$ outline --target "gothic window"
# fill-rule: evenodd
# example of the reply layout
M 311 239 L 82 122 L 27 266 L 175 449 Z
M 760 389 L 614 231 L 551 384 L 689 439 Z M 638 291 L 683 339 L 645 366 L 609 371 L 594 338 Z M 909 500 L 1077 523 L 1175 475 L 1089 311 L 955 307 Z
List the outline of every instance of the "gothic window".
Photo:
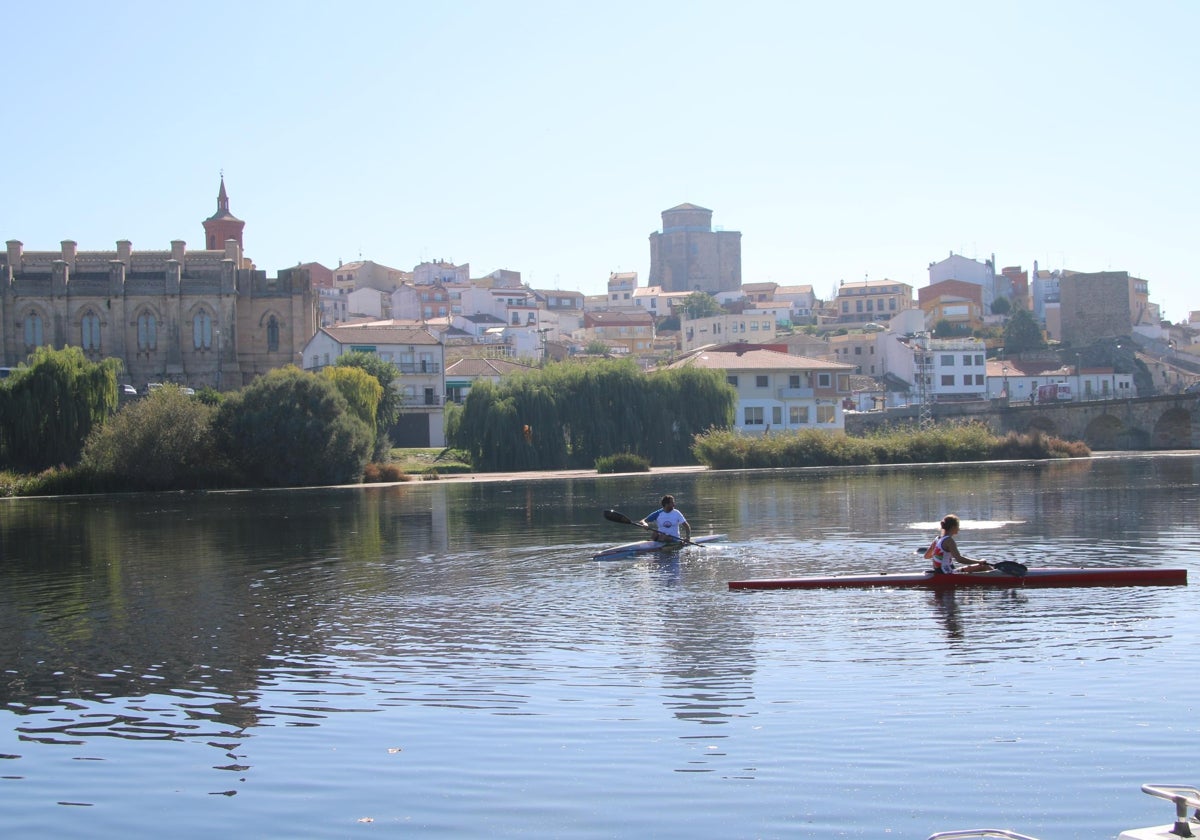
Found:
M 193 340 L 195 349 L 211 349 L 213 345 L 213 320 L 211 314 L 206 310 L 202 310 L 195 315 L 193 322 Z
M 43 322 L 41 316 L 35 312 L 29 312 L 24 319 L 24 343 L 27 349 L 35 348 L 43 345 L 44 341 L 43 326 Z
M 279 322 L 273 314 L 269 319 L 267 325 L 267 348 L 269 352 L 279 351 Z
M 89 308 L 81 318 L 81 347 L 86 351 L 99 351 L 101 347 L 101 326 L 99 316 Z
M 138 351 L 143 352 L 157 350 L 157 322 L 155 316 L 148 311 L 144 311 L 137 317 L 137 337 Z

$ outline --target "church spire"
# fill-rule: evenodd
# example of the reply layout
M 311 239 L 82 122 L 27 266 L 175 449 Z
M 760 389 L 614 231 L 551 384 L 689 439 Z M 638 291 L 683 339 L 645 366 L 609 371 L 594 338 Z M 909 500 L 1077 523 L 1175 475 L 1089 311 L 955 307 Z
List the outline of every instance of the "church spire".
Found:
M 229 207 L 229 201 L 222 170 L 219 191 L 217 199 L 217 209 L 215 213 L 203 222 L 207 250 L 220 250 L 224 248 L 226 241 L 232 239 L 237 241 L 239 247 L 243 247 L 243 230 L 245 222 L 239 219 L 232 214 Z
M 218 205 L 216 216 L 226 216 L 230 215 L 229 202 L 222 170 L 220 181 L 220 187 L 217 201 Z

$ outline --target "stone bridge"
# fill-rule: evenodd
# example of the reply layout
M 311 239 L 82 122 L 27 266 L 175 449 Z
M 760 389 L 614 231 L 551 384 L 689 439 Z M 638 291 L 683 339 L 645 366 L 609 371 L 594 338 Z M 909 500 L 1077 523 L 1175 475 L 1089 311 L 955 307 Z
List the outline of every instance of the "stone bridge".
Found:
M 970 419 L 985 423 L 998 434 L 1036 430 L 1066 439 L 1082 440 L 1095 450 L 1200 449 L 1200 394 L 1181 394 L 1128 399 L 1117 399 L 1030 405 L 994 400 L 989 403 L 939 404 L 933 407 L 933 418 L 939 422 L 956 419 Z M 846 431 L 852 435 L 879 426 L 918 422 L 917 408 L 846 415 Z

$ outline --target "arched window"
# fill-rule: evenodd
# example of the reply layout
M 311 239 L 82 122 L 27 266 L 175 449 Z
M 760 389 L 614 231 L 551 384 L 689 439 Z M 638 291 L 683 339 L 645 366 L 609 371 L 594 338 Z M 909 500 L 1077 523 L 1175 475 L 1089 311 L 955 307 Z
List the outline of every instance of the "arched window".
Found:
M 157 324 L 155 316 L 148 311 L 144 311 L 137 317 L 137 339 L 139 351 L 151 351 L 156 350 L 157 342 Z
M 213 345 L 213 318 L 207 310 L 202 310 L 195 315 L 193 323 L 193 335 L 194 347 L 197 349 L 211 349 Z
M 81 347 L 86 351 L 99 351 L 101 347 L 101 325 L 99 315 L 89 309 L 83 315 L 81 321 Z
M 278 351 L 279 347 L 279 325 L 277 320 L 273 314 L 269 319 L 267 325 L 267 348 L 269 352 Z
M 26 316 L 23 323 L 24 329 L 24 341 L 25 347 L 29 350 L 43 345 L 44 341 L 43 326 L 43 320 L 39 314 L 31 311 Z

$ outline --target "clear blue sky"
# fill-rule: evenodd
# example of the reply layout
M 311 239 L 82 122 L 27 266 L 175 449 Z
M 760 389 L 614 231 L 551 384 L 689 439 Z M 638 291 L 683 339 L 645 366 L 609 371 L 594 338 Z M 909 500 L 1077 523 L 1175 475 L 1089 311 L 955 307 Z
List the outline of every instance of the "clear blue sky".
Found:
M 1200 307 L 1192 247 L 1199 228 L 1197 158 L 1198 2 L 675 2 L 248 2 L 51 2 L 8 7 L 0 59 L 6 84 L 0 236 L 42 251 L 73 238 L 82 250 L 108 248 L 125 237 L 137 248 L 165 249 L 174 238 L 202 248 L 201 220 L 214 211 L 219 172 L 224 170 L 233 212 L 246 221 L 246 253 L 270 273 L 297 262 L 369 259 L 406 270 L 427 258 L 469 263 L 476 277 L 498 268 L 517 269 L 532 286 L 600 293 L 611 270 L 649 272 L 648 234 L 661 228 L 660 211 L 686 201 L 714 210 L 714 225 L 743 232 L 743 282 L 809 283 L 824 297 L 841 281 L 890 278 L 925 286 L 928 264 L 954 252 L 1008 266 L 1129 271 L 1150 281 L 1151 296 L 1173 321 Z

